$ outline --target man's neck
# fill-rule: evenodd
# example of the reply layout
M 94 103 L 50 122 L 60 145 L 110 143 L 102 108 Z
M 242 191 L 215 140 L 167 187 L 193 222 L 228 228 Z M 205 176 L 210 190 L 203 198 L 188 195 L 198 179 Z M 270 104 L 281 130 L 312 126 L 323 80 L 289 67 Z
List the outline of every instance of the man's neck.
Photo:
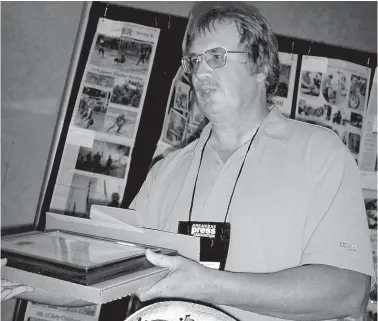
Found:
M 210 144 L 217 152 L 224 153 L 232 153 L 247 142 L 250 141 L 258 128 L 269 113 L 268 107 L 263 107 L 259 109 L 253 109 L 246 115 L 241 115 L 238 117 L 230 117 L 224 120 L 220 119 L 212 121 L 212 136 L 210 140 Z

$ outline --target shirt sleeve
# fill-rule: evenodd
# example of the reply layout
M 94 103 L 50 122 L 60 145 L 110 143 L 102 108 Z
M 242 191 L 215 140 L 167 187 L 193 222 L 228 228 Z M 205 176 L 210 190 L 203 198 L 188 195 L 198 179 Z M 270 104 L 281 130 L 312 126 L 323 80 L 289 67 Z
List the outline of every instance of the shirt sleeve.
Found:
M 324 264 L 355 271 L 372 276 L 372 286 L 375 282 L 370 235 L 364 203 L 360 174 L 354 158 L 347 149 L 343 146 L 335 151 L 317 170 L 314 190 L 307 208 L 306 219 L 304 251 L 301 260 L 301 265 L 310 264 Z

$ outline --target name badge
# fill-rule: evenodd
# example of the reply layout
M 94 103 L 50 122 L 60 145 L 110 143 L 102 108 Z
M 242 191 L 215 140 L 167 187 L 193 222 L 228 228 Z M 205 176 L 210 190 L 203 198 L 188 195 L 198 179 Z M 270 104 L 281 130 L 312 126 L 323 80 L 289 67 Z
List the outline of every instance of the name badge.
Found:
M 184 221 L 180 221 L 178 225 L 178 233 L 181 234 L 200 237 L 200 263 L 210 268 L 224 270 L 227 258 L 230 239 L 231 228 L 230 223 L 214 222 Z

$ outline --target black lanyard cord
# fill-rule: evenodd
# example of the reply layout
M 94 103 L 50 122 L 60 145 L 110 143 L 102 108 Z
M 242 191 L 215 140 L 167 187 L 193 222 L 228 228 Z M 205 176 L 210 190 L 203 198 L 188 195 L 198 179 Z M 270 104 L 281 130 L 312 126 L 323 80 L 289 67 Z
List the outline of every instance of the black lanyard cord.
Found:
M 243 161 L 234 184 L 233 188 L 229 201 L 226 213 L 224 220 L 224 222 L 226 222 L 228 215 L 230 207 L 236 187 L 237 184 L 242 171 L 246 160 L 246 158 L 250 150 L 255 137 L 259 130 L 261 126 L 261 124 L 257 129 L 249 143 L 246 153 L 245 153 Z M 195 195 L 197 184 L 199 174 L 202 163 L 205 148 L 211 136 L 212 130 L 211 130 L 209 135 L 202 149 L 201 153 L 200 160 L 193 190 L 191 202 L 189 212 L 189 223 L 191 220 L 193 207 Z
M 192 209 L 193 207 L 195 194 L 197 183 L 200 170 L 203 157 L 205 148 L 211 136 L 212 130 L 212 128 L 207 139 L 205 142 L 201 152 L 200 161 L 198 168 L 197 173 L 193 190 L 191 202 L 189 212 L 189 223 L 191 220 L 192 213 Z
M 230 206 L 232 202 L 234 193 L 240 176 L 245 163 L 246 159 L 251 147 L 255 137 L 260 127 L 256 130 L 256 131 L 251 140 L 248 146 L 246 153 L 245 153 L 243 161 L 238 173 L 230 198 L 228 205 L 226 214 L 224 219 L 224 223 L 226 222 L 228 215 Z

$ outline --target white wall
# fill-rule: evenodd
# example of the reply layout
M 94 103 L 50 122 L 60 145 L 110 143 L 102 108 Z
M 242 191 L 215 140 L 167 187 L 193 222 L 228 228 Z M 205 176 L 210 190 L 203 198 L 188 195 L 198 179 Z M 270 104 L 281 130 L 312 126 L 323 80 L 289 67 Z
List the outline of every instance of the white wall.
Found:
M 2 226 L 32 223 L 35 215 L 36 207 L 58 110 L 83 6 L 83 2 L 1 2 L 2 84 L 2 139 L 2 173 L 1 177 L 2 195 Z M 376 52 L 377 40 L 377 2 L 252 2 L 267 18 L 275 33 L 306 39 L 309 39 L 367 51 Z M 186 17 L 194 2 L 154 2 L 150 1 L 140 2 L 125 1 L 119 4 Z
M 1 2 L 1 67 L 2 71 L 1 118 L 1 141 L 2 145 L 1 164 L 2 205 L 1 210 L 2 226 L 32 223 L 34 218 L 39 194 L 57 116 L 58 109 L 79 24 L 83 2 Z

